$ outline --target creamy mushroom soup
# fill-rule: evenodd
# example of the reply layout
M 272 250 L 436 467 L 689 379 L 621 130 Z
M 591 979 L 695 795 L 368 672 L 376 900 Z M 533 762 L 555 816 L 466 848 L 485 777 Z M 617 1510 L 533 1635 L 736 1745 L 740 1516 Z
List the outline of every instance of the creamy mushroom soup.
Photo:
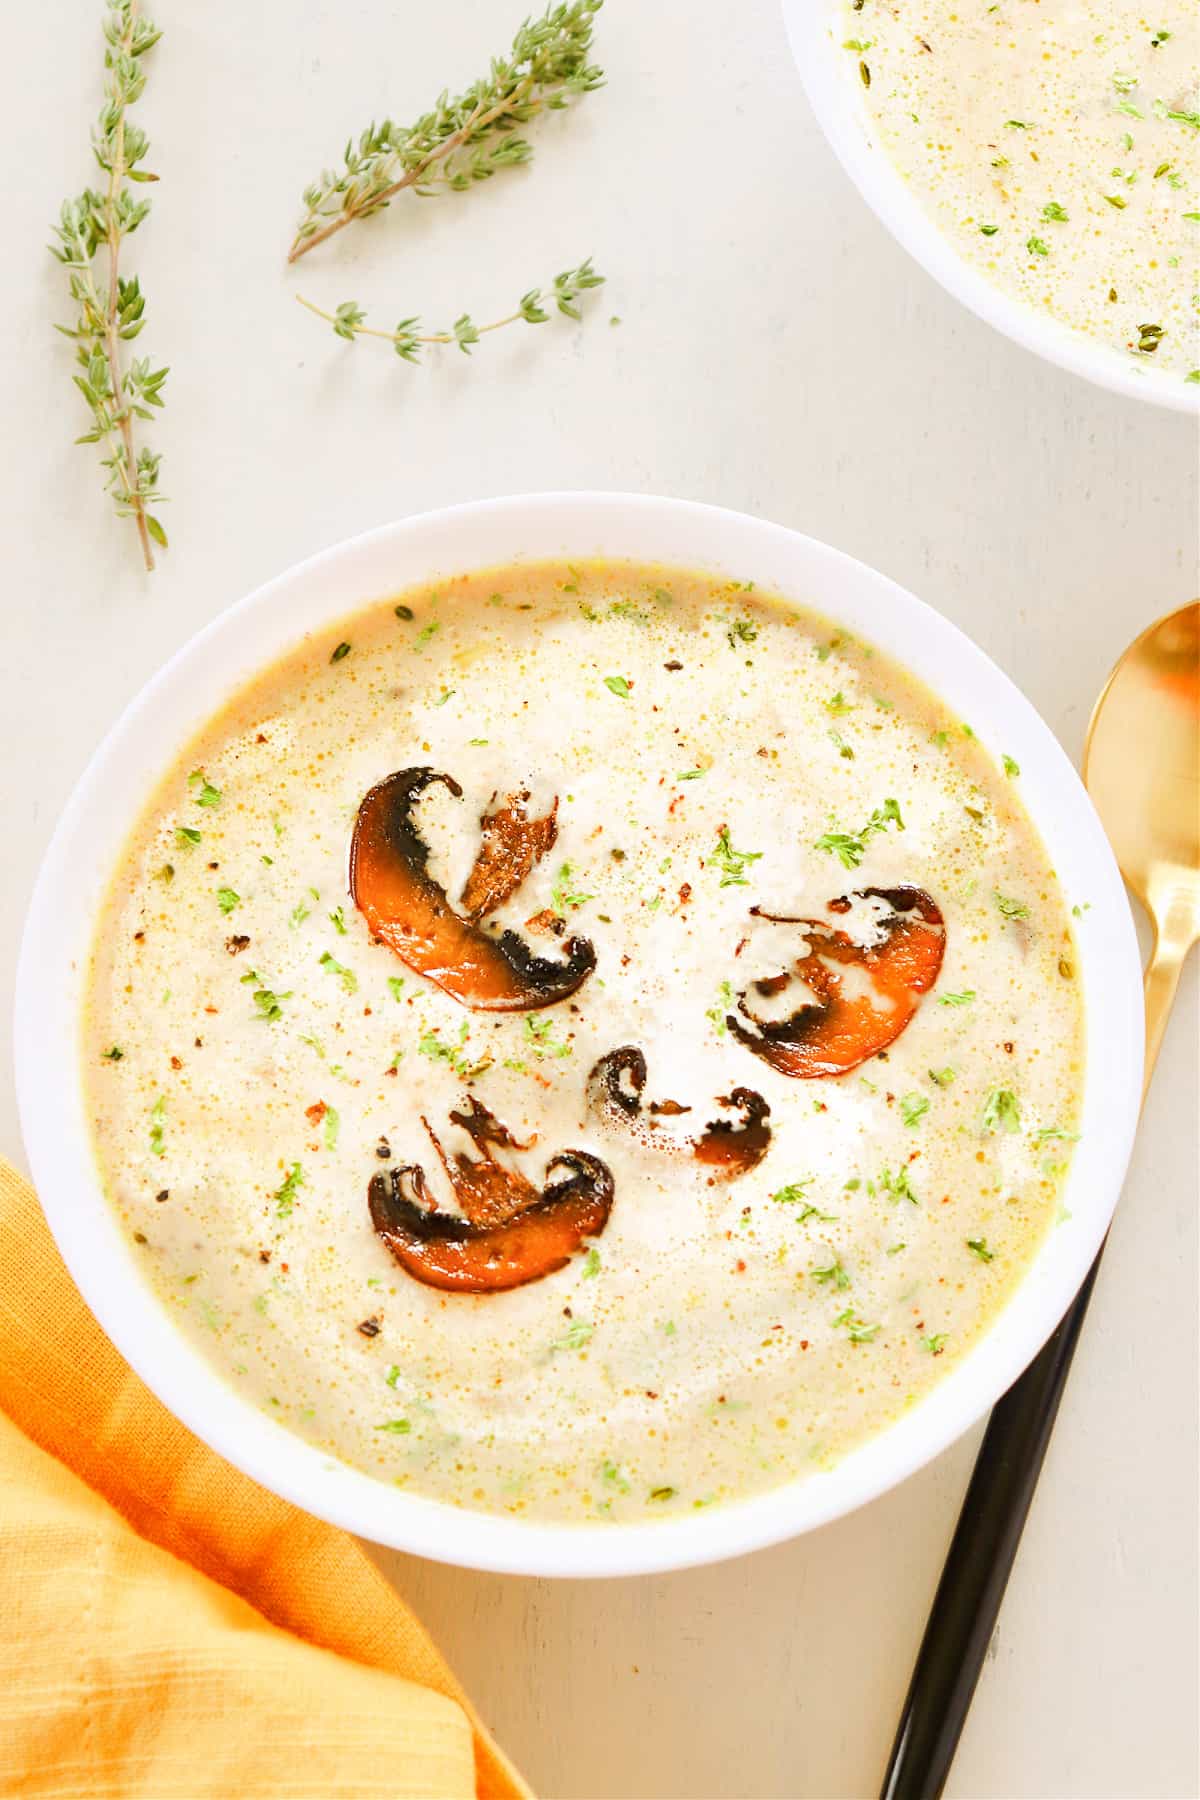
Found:
M 235 1389 L 317 1446 L 388 1483 L 458 1505 L 560 1522 L 668 1516 L 822 1470 L 915 1404 L 988 1328 L 1055 1222 L 1081 1100 L 1081 1006 L 1069 905 L 1020 802 L 1021 776 L 882 653 L 752 586 L 673 569 L 602 563 L 498 568 L 375 604 L 315 637 L 238 692 L 166 773 L 122 857 L 97 932 L 83 1039 L 101 1180 L 152 1286 L 180 1329 Z
M 1180 381 L 1200 382 L 1200 259 L 1200 25 L 1193 0 L 1174 0 L 1148 11 L 1125 0 L 1002 0 L 998 5 L 963 8 L 954 0 L 852 0 L 839 17 L 846 53 L 866 89 L 865 101 L 884 146 L 926 210 L 967 260 L 1006 292 L 1137 362 L 1158 367 Z

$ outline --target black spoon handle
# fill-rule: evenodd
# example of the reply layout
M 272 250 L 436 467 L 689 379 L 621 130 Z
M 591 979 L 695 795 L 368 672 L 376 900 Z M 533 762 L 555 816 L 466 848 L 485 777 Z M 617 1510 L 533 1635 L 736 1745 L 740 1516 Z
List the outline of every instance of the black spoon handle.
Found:
M 881 1789 L 881 1800 L 936 1800 L 942 1793 L 1011 1573 L 1103 1253 L 1103 1245 L 1072 1305 L 1037 1357 L 995 1406 L 979 1452 L 925 1630 Z

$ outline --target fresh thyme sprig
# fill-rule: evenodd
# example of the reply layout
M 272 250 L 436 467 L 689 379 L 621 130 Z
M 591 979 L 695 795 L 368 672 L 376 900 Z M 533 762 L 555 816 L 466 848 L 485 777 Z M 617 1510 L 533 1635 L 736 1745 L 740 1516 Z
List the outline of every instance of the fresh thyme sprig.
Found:
M 350 342 L 362 334 L 390 342 L 397 356 L 410 363 L 419 361 L 423 345 L 455 344 L 467 355 L 484 335 L 517 322 L 535 325 L 548 321 L 551 315 L 545 308 L 552 303 L 560 313 L 578 320 L 582 317 L 578 304 L 581 293 L 604 284 L 605 278 L 594 271 L 590 257 L 575 269 L 564 271 L 555 276 L 548 296 L 535 287 L 523 295 L 516 310 L 485 325 L 476 325 L 468 313 L 461 314 L 447 331 L 422 332 L 418 316 L 401 320 L 393 332 L 374 328 L 365 323 L 366 313 L 353 301 L 342 302 L 332 314 L 299 295 L 298 302 L 331 325 L 336 335 Z
M 148 420 L 163 403 L 162 388 L 168 369 L 152 369 L 148 358 L 132 358 L 125 368 L 123 346 L 138 336 L 144 324 L 144 298 L 137 278 L 119 274 L 120 244 L 140 226 L 151 208 L 148 198 L 135 199 L 126 182 L 149 183 L 158 178 L 139 166 L 148 151 L 147 135 L 127 118 L 127 109 L 141 97 L 146 78 L 142 60 L 162 34 L 140 11 L 140 0 L 105 0 L 105 100 L 92 135 L 93 152 L 106 178 L 102 191 L 90 188 L 63 203 L 51 251 L 69 272 L 69 290 L 78 310 L 74 325 L 56 327 L 76 342 L 79 371 L 73 379 L 91 409 L 94 423 L 77 441 L 105 446 L 106 490 L 112 494 L 118 516 L 135 518 L 146 569 L 155 568 L 151 540 L 165 548 L 166 532 L 148 507 L 158 499 L 159 455 L 144 447 L 134 451 L 133 419 Z M 97 278 L 96 255 L 102 247 L 106 258 L 106 277 Z
M 346 143 L 341 171 L 326 171 L 303 192 L 304 215 L 288 253 L 292 263 L 354 221 L 377 213 L 406 188 L 426 198 L 440 185 L 460 192 L 506 168 L 528 162 L 534 153 L 526 140 L 510 134 L 544 110 L 556 110 L 603 85 L 603 71 L 589 62 L 593 18 L 604 0 L 564 0 L 535 20 L 526 20 L 517 32 L 508 57 L 493 59 L 489 73 L 452 100 L 444 90 L 431 110 L 407 127 L 386 119 Z

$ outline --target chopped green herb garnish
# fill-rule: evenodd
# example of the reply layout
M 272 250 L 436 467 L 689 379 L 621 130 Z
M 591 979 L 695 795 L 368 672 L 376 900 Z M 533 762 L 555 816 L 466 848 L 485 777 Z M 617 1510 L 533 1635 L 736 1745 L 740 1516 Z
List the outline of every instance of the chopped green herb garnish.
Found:
M 464 1051 L 469 1034 L 469 1025 L 465 1021 L 460 1025 L 457 1043 L 448 1043 L 442 1039 L 436 1027 L 422 1033 L 417 1045 L 418 1053 L 433 1061 L 447 1063 L 460 1078 L 469 1080 L 482 1073 L 491 1065 L 493 1059 L 488 1055 L 473 1063 Z
M 593 1246 L 588 1249 L 584 1261 L 581 1273 L 582 1279 L 591 1279 L 598 1276 L 601 1266 L 601 1259 L 598 1250 Z
M 241 898 L 236 891 L 228 887 L 222 887 L 217 890 L 217 899 L 221 912 L 226 915 L 230 914 L 240 904 Z
M 176 829 L 175 838 L 177 845 L 181 848 L 187 849 L 198 845 L 202 840 L 202 834 L 198 829 L 182 826 Z
M 870 1343 L 881 1329 L 880 1323 L 866 1324 L 853 1308 L 848 1307 L 833 1320 L 834 1327 L 846 1327 L 850 1341 L 854 1343 Z
M 843 692 L 839 690 L 830 698 L 824 702 L 825 709 L 836 717 L 854 710 L 853 704 L 847 701 Z
M 347 641 L 341 641 L 333 650 L 330 657 L 330 663 L 335 664 L 339 662 L 349 655 L 351 650 L 351 644 Z
M 624 676 L 613 675 L 604 677 L 604 684 L 613 694 L 624 699 L 629 699 L 631 692 L 631 685 Z
M 942 1355 L 948 1336 L 945 1332 L 922 1337 L 921 1342 L 924 1349 L 934 1356 Z
M 735 993 L 731 982 L 725 980 L 719 985 L 717 1002 L 706 1011 L 705 1017 L 713 1026 L 718 1036 L 726 1035 L 727 1028 L 727 1016 L 734 1003 Z
M 1070 1131 L 1058 1126 L 1051 1126 L 1038 1129 L 1032 1134 L 1033 1142 L 1060 1141 L 1075 1143 L 1079 1141 L 1080 1133 Z
M 906 1127 L 915 1128 L 930 1109 L 930 1101 L 926 1096 L 913 1092 L 902 1097 L 900 1103 L 901 1116 Z
M 124 1056 L 123 1050 L 118 1045 L 113 1045 L 102 1053 L 102 1059 L 114 1062 L 122 1060 Z
M 904 1199 L 914 1205 L 920 1205 L 919 1199 L 912 1186 L 907 1165 L 900 1164 L 894 1174 L 888 1169 L 884 1167 L 879 1178 L 881 1187 L 895 1204 Z
M 386 1421 L 376 1426 L 376 1430 L 396 1435 L 408 1435 L 412 1429 L 411 1423 L 407 1418 L 401 1417 Z
M 928 1072 L 929 1078 L 939 1087 L 947 1087 L 953 1084 L 955 1077 L 955 1070 L 948 1065 L 938 1069 L 929 1068 Z
M 565 918 L 569 910 L 578 908 L 595 898 L 593 894 L 574 891 L 572 884 L 572 865 L 565 861 L 561 866 L 552 888 L 551 901 L 552 909 L 558 917 Z
M 836 856 L 846 869 L 856 869 L 864 858 L 869 837 L 884 832 L 891 823 L 901 830 L 905 828 L 898 803 L 894 798 L 887 798 L 881 808 L 876 808 L 864 825 L 856 834 L 832 831 L 815 841 L 814 848 L 826 851 Z
M 749 885 L 745 871 L 749 864 L 761 859 L 762 853 L 738 851 L 732 847 L 728 825 L 723 825 L 718 832 L 716 849 L 711 853 L 709 860 L 721 871 L 721 880 L 719 885 L 723 888 L 732 885 Z
M 556 1039 L 553 1034 L 553 1023 L 551 1017 L 525 1013 L 522 1020 L 523 1037 L 526 1044 L 539 1059 L 548 1056 L 563 1058 L 572 1055 L 572 1046 L 568 1041 Z
M 994 224 L 984 224 L 979 227 L 981 234 L 989 237 L 997 234 L 999 227 Z
M 422 651 L 440 628 L 440 621 L 434 619 L 422 627 L 413 642 L 413 649 L 418 652 Z
M 190 787 L 198 790 L 193 796 L 195 803 L 205 808 L 214 809 L 220 805 L 223 797 L 221 790 L 209 782 L 203 770 L 195 770 L 188 778 Z
M 972 1003 L 976 997 L 976 990 L 964 990 L 957 993 L 948 993 L 938 996 L 938 1003 L 944 1006 L 961 1007 Z
M 1003 754 L 1001 760 L 1004 773 L 1010 778 L 1018 777 L 1021 772 L 1020 767 L 1016 760 L 1007 754 Z
M 348 994 L 357 993 L 358 983 L 356 975 L 349 969 L 337 961 L 327 950 L 319 958 L 320 966 L 335 974 Z
M 1055 201 L 1050 201 L 1042 208 L 1042 216 L 1048 220 L 1056 222 L 1066 222 L 1069 216 L 1061 204 Z
M 851 1280 L 840 1259 L 836 1257 L 833 1262 L 820 1268 L 813 1268 L 812 1273 L 813 1279 L 823 1285 L 832 1285 L 835 1290 L 844 1290 L 850 1287 Z
M 758 627 L 746 619 L 739 619 L 732 622 L 727 631 L 727 640 L 731 647 L 735 649 L 741 644 L 753 643 L 758 637 Z
M 573 1320 L 562 1337 L 554 1341 L 550 1346 L 551 1353 L 577 1351 L 585 1347 L 593 1336 L 595 1327 L 591 1322 L 583 1320 Z
M 282 1008 L 280 1002 L 292 997 L 291 989 L 278 994 L 261 984 L 261 977 L 254 971 L 249 971 L 240 978 L 242 984 L 254 986 L 253 1001 L 258 1010 L 259 1018 L 266 1022 L 274 1022 L 282 1016 Z
M 298 1161 L 292 1164 L 288 1173 L 281 1185 L 274 1195 L 276 1217 L 283 1219 L 291 1216 L 298 1192 L 306 1184 L 301 1165 Z
M 707 772 L 701 768 L 696 768 L 691 770 L 678 773 L 676 777 L 677 781 L 689 781 L 701 778 Z
M 600 1478 L 606 1485 L 616 1488 L 620 1493 L 628 1493 L 630 1489 L 630 1483 L 623 1469 L 618 1465 L 610 1460 L 605 1460 L 600 1466 L 599 1472 Z
M 1044 240 L 1036 235 L 1032 235 L 1027 239 L 1026 248 L 1030 254 L 1044 257 L 1049 255 L 1049 247 Z
M 995 1087 L 987 1095 L 981 1117 L 981 1129 L 986 1133 L 1006 1132 L 1015 1133 L 1021 1130 L 1020 1110 L 1016 1094 L 1009 1088 Z
M 994 1260 L 995 1252 L 990 1249 L 985 1238 L 981 1238 L 965 1240 L 967 1248 L 977 1259 L 985 1263 Z
M 329 920 L 340 935 L 346 935 L 347 931 L 343 908 L 339 906 L 328 914 Z
M 678 1490 L 674 1486 L 664 1485 L 651 1489 L 648 1498 L 654 1502 L 665 1502 L 677 1496 Z
M 149 1112 L 151 1122 L 149 1140 L 151 1154 L 160 1158 L 165 1155 L 164 1126 L 166 1111 L 166 1097 L 160 1094 Z
M 1013 919 L 1027 919 L 1029 915 L 1029 908 L 1026 903 L 1017 899 L 1005 896 L 995 890 L 993 896 L 998 909 L 1004 918 Z
M 405 978 L 393 976 L 387 978 L 387 985 L 392 996 L 399 1003 L 405 984 Z
M 340 1117 L 336 1109 L 328 1105 L 324 1116 L 323 1127 L 324 1142 L 327 1150 L 333 1151 L 336 1147 L 340 1129 Z

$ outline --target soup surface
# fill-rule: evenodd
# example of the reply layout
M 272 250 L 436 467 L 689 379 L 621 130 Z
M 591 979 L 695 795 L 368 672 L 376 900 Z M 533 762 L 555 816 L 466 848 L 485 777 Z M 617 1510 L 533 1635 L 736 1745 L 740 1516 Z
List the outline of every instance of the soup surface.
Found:
M 376 603 L 302 646 L 235 695 L 164 776 L 122 858 L 97 931 L 84 1032 L 86 1075 L 102 1182 L 163 1305 L 229 1383 L 312 1443 L 383 1480 L 456 1504 L 562 1522 L 666 1516 L 821 1470 L 920 1398 L 987 1328 L 1055 1220 L 1081 1098 L 1082 1016 L 1068 906 L 1020 801 L 1021 778 L 887 657 L 751 586 L 653 566 L 599 563 L 505 567 Z
M 1150 13 L 1124 0 L 1003 0 L 996 6 L 963 8 L 953 0 L 862 0 L 843 9 L 840 26 L 881 140 L 922 204 L 967 260 L 1007 292 L 1120 353 L 1181 380 L 1200 382 L 1200 28 L 1193 0 L 1174 0 Z

